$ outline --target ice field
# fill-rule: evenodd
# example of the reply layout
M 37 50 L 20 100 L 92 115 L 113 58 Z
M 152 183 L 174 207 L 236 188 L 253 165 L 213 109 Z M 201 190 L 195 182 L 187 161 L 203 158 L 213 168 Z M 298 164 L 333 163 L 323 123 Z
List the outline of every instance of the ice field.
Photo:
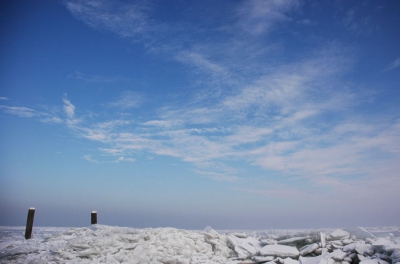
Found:
M 304 230 L 273 230 L 247 231 L 213 230 L 210 226 L 201 231 L 183 230 L 172 228 L 154 228 L 140 229 L 99 225 L 93 225 L 88 227 L 73 228 L 34 227 L 32 239 L 25 240 L 24 235 L 25 227 L 0 227 L 0 263 L 145 263 L 190 264 L 205 263 L 212 264 L 221 263 L 240 264 L 264 263 L 273 264 L 348 264 L 352 263 L 371 264 L 377 264 L 400 263 L 400 227 L 326 229 Z

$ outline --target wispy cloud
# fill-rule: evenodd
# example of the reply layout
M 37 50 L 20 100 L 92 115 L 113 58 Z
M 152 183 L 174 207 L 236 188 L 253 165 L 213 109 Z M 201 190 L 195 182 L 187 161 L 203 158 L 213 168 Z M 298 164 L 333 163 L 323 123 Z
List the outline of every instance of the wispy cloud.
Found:
M 88 75 L 78 71 L 73 74 L 70 75 L 69 78 L 73 78 L 79 80 L 90 83 L 109 83 L 113 82 L 130 81 L 130 79 L 129 78 L 121 77 L 112 77 L 96 75 Z
M 177 60 L 186 64 L 191 64 L 195 66 L 199 69 L 213 75 L 218 75 L 225 74 L 226 70 L 220 65 L 206 58 L 202 54 L 195 52 L 183 51 L 175 57 Z
M 64 95 L 63 102 L 64 103 L 63 108 L 65 113 L 69 119 L 73 119 L 75 114 L 75 107 L 66 97 L 66 95 Z
M 5 97 L 0 97 L 0 100 L 9 100 L 9 98 Z
M 367 8 L 368 5 L 357 5 L 349 9 L 346 9 L 346 11 L 342 18 L 339 20 L 339 24 L 340 24 L 345 28 L 350 31 L 357 34 L 367 35 L 372 33 L 373 31 L 377 30 L 378 27 L 372 16 L 373 15 L 372 11 Z
M 357 125 L 364 130 L 352 130 L 348 123 L 328 123 L 317 125 L 323 115 L 342 111 L 353 105 L 352 94 L 340 89 L 333 94 L 330 90 L 331 85 L 335 85 L 334 79 L 341 74 L 347 59 L 340 60 L 336 52 L 325 52 L 322 59 L 320 51 L 303 61 L 285 65 L 268 74 L 255 78 L 252 83 L 242 86 L 229 94 L 222 95 L 214 99 L 214 104 L 205 107 L 189 102 L 178 107 L 168 106 L 161 106 L 159 110 L 160 115 L 143 122 L 120 119 L 108 120 L 89 125 L 84 122 L 73 127 L 82 137 L 108 145 L 108 148 L 99 148 L 100 152 L 107 155 L 127 158 L 135 153 L 142 152 L 152 155 L 162 155 L 174 157 L 193 164 L 201 169 L 201 174 L 215 180 L 232 181 L 236 180 L 238 171 L 234 170 L 232 162 L 240 159 L 251 165 L 291 175 L 309 175 L 305 178 L 343 174 L 351 175 L 362 172 L 368 174 L 367 169 L 360 170 L 364 161 L 373 150 L 379 150 L 389 154 L 389 145 L 381 149 L 372 143 L 379 139 L 374 135 L 375 130 L 366 135 L 366 120 Z M 138 106 L 137 93 L 128 92 L 122 95 L 120 99 L 107 105 L 124 109 Z M 346 142 L 342 140 L 348 132 L 354 134 L 353 140 Z M 71 107 L 72 103 L 64 99 L 64 105 Z M 395 143 L 397 139 L 396 135 L 389 141 Z
M 119 157 L 119 158 L 114 161 L 115 162 L 117 163 L 122 162 L 133 162 L 137 161 L 133 158 Z
M 361 106 L 368 107 L 363 91 L 355 84 L 349 85 L 343 75 L 351 70 L 353 57 L 344 44 L 337 42 L 324 42 L 307 49 L 302 56 L 266 63 L 275 58 L 269 49 L 274 46 L 273 40 L 264 39 L 280 23 L 291 22 L 290 13 L 300 7 L 300 1 L 278 0 L 269 1 L 251 0 L 236 5 L 233 25 L 216 25 L 225 36 L 229 36 L 229 43 L 223 42 L 215 33 L 211 40 L 197 39 L 195 44 L 189 41 L 171 48 L 176 40 L 166 43 L 169 58 L 190 67 L 195 76 L 192 85 L 194 89 L 181 101 L 168 101 L 140 117 L 110 113 L 106 116 L 100 111 L 90 118 L 80 115 L 84 111 L 76 111 L 75 106 L 66 96 L 62 98 L 64 114 L 48 114 L 48 119 L 65 126 L 78 136 L 100 144 L 96 152 L 82 158 L 94 163 L 109 162 L 135 162 L 139 155 L 152 156 L 168 156 L 192 164 L 199 175 L 218 181 L 243 184 L 245 177 L 255 181 L 251 174 L 253 168 L 260 169 L 262 175 L 277 175 L 283 179 L 297 179 L 308 183 L 317 190 L 321 188 L 330 188 L 349 191 L 357 176 L 364 180 L 363 186 L 352 189 L 362 192 L 370 185 L 377 184 L 376 176 L 385 173 L 385 181 L 389 182 L 397 175 L 394 163 L 400 159 L 400 145 L 399 122 L 394 115 L 385 119 L 365 115 L 355 109 Z M 149 50 L 148 39 L 158 39 L 157 31 L 161 25 L 148 17 L 151 13 L 150 5 L 105 1 L 79 1 L 67 1 L 67 7 L 73 15 L 87 24 L 100 30 L 105 29 L 124 37 L 143 42 Z M 144 107 L 145 95 L 132 91 L 125 91 L 118 97 L 103 105 L 108 112 Z M 294 197 L 300 197 L 306 193 L 298 188 L 275 183 L 276 189 L 251 186 L 242 190 L 256 192 L 262 195 L 284 197 L 290 194 Z M 1 106 L 6 112 L 26 117 L 35 117 L 38 113 L 33 109 L 21 107 Z M 344 26 L 357 29 L 356 10 L 349 10 L 342 21 Z M 76 73 L 75 77 L 87 81 L 102 82 L 110 79 Z M 398 58 L 387 69 L 396 69 L 400 64 Z M 250 36 L 249 40 L 243 37 L 243 31 Z M 257 41 L 260 36 L 263 41 Z
M 137 161 L 133 158 L 127 158 L 123 156 L 118 157 L 117 159 L 101 161 L 98 160 L 93 158 L 92 155 L 84 155 L 83 158 L 88 161 L 97 164 L 114 163 L 129 162 L 133 162 Z
M 131 108 L 138 108 L 142 104 L 144 100 L 143 95 L 137 92 L 129 91 L 124 91 L 120 96 L 120 98 L 115 101 L 108 103 L 109 108 L 110 107 L 114 107 L 119 108 L 125 110 Z
M 181 123 L 181 121 L 179 120 L 151 120 L 144 122 L 143 125 L 148 126 L 163 127 L 168 128 L 180 125 Z
M 398 58 L 396 59 L 385 68 L 384 71 L 387 71 L 392 70 L 399 67 L 400 65 L 400 58 Z
M 5 110 L 4 111 L 10 114 L 16 115 L 22 117 L 29 117 L 27 118 L 33 117 L 38 115 L 38 112 L 33 109 L 25 107 L 10 106 L 0 105 L 0 108 Z
M 91 155 L 84 155 L 83 157 L 84 159 L 93 163 L 98 163 L 96 164 L 100 163 L 100 162 L 92 158 Z
M 313 26 L 318 24 L 317 22 L 309 19 L 303 19 L 296 22 L 299 24 L 300 24 L 308 26 Z
M 121 4 L 119 1 L 100 0 L 96 1 L 73 0 L 65 2 L 69 11 L 76 17 L 92 27 L 100 30 L 105 29 L 112 31 L 123 37 L 129 37 L 137 39 L 143 39 L 147 37 L 152 28 L 147 15 L 150 8 L 150 1 L 140 1 Z
M 293 9 L 299 6 L 299 1 L 295 0 L 275 0 L 271 1 L 253 0 L 248 1 L 244 1 L 242 6 L 238 9 L 239 22 L 238 23 L 239 27 L 243 29 L 246 32 L 257 35 L 263 33 L 269 32 L 276 24 L 280 22 L 290 21 L 290 17 L 286 14 Z

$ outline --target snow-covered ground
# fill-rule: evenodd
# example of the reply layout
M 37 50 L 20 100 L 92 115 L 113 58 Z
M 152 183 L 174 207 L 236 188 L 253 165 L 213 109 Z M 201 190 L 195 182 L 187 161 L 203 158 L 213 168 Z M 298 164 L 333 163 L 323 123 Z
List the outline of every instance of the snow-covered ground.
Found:
M 171 228 L 140 229 L 99 225 L 88 226 L 90 227 L 74 228 L 34 227 L 32 239 L 24 240 L 25 227 L 0 227 L 0 263 L 137 263 L 194 264 L 201 263 L 214 264 L 219 263 L 244 264 L 257 263 L 280 264 L 383 264 L 400 262 L 400 227 L 353 228 L 335 229 L 295 230 L 222 230 L 216 231 L 209 227 L 202 231 L 182 230 Z

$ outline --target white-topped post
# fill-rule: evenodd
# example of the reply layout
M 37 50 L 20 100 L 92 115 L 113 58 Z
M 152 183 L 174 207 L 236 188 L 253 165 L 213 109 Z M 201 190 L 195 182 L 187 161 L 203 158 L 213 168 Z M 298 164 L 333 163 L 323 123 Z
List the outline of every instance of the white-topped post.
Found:
M 34 207 L 30 207 L 28 212 L 27 221 L 26 227 L 25 236 L 26 239 L 30 239 L 32 234 L 33 226 L 34 219 L 35 209 Z
M 91 214 L 91 224 L 94 225 L 92 224 L 97 224 L 97 211 L 92 211 Z

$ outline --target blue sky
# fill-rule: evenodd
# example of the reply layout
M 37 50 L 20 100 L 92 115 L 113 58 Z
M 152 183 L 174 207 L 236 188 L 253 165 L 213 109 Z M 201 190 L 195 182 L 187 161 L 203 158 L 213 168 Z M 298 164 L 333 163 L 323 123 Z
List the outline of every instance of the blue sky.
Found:
M 5 1 L 1 2 L 0 121 L 0 225 L 25 225 L 28 207 L 36 207 L 35 224 L 45 226 L 85 226 L 89 224 L 91 210 L 97 210 L 101 224 L 141 227 L 169 227 L 201 229 L 208 225 L 218 229 L 244 229 L 399 225 L 400 175 L 400 4 L 396 1 L 312 1 L 294 0 L 204 1 L 117 1 L 97 0 L 31 1 Z

